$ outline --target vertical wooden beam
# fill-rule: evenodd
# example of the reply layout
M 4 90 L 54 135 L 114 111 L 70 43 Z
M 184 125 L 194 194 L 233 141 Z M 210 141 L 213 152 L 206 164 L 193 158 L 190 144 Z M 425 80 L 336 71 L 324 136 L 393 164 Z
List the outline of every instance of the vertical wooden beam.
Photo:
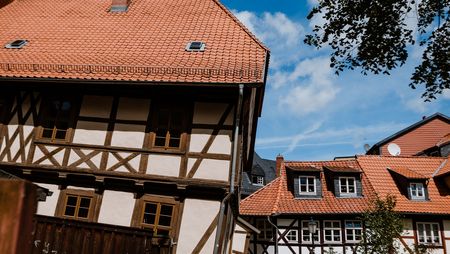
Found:
M 0 179 L 0 253 L 5 254 L 12 254 L 31 253 L 31 245 L 33 225 L 33 218 L 37 208 L 36 186 L 29 182 L 18 180 L 10 180 Z

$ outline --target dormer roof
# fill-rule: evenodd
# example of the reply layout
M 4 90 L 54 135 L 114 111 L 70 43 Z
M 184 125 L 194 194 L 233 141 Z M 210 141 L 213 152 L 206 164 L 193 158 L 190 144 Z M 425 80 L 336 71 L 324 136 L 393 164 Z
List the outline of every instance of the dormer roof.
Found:
M 251 84 L 262 85 L 265 81 L 265 75 L 268 63 L 268 49 L 253 35 L 217 0 L 139 0 L 123 1 L 128 4 L 125 12 L 111 12 L 111 0 L 14 0 L 0 9 L 0 78 L 7 79 L 23 78 L 30 79 L 46 79 L 120 81 L 147 83 L 174 83 Z M 204 51 L 186 51 L 186 44 L 192 41 L 200 41 L 206 44 Z M 8 43 L 20 39 L 26 40 L 27 44 L 18 50 L 3 47 Z
M 409 169 L 410 168 L 404 167 L 388 167 L 387 169 L 392 172 L 396 174 L 400 175 L 407 179 L 412 180 L 424 180 L 428 179 L 428 177 Z
M 363 171 L 358 167 L 359 168 L 347 166 L 324 166 L 324 168 L 334 173 L 360 173 Z

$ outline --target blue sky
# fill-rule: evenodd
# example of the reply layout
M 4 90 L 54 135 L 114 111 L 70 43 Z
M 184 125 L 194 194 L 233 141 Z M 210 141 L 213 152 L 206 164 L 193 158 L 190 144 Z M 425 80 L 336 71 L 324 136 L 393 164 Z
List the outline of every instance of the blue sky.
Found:
M 271 60 L 262 116 L 259 120 L 256 144 L 256 150 L 263 158 L 274 159 L 280 153 L 288 160 L 323 160 L 332 159 L 336 156 L 346 156 L 364 153 L 364 144 L 372 145 L 382 139 L 436 112 L 450 115 L 450 91 L 447 91 L 434 102 L 424 102 L 420 95 L 424 92 L 421 86 L 415 90 L 408 87 L 410 76 L 415 66 L 420 62 L 421 50 L 418 46 L 410 47 L 409 52 L 409 60 L 404 66 L 392 72 L 390 76 L 378 75 L 363 76 L 359 71 L 346 71 L 337 77 L 329 66 L 329 52 L 327 48 L 318 50 L 303 44 L 303 39 L 313 25 L 323 21 L 319 18 L 309 22 L 305 17 L 317 0 L 300 1 L 288 0 L 222 0 L 223 4 L 229 8 L 251 31 L 271 49 Z M 415 17 L 412 13 L 409 25 L 414 26 Z

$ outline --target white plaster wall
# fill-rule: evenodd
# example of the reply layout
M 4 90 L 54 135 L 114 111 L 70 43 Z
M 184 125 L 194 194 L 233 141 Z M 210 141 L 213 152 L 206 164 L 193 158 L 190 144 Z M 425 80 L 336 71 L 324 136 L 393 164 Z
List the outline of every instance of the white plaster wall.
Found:
M 73 143 L 85 144 L 96 145 L 104 145 L 105 139 L 107 132 L 107 123 L 99 123 L 83 121 L 79 121 L 78 120 L 73 139 Z
M 173 176 L 177 177 L 179 176 L 179 172 L 181 160 L 181 157 L 176 155 L 149 155 L 148 165 L 147 168 L 146 173 L 148 174 L 152 174 L 168 176 Z
M 120 97 L 119 102 L 118 109 L 116 118 L 122 120 L 137 120 L 146 121 L 148 116 L 150 105 L 150 99 L 145 99 L 125 97 Z
M 105 190 L 103 194 L 102 202 L 99 215 L 98 222 L 103 223 L 124 226 L 130 226 L 135 203 L 135 201 L 133 193 Z
M 109 96 L 102 96 L 84 95 L 80 110 L 80 116 L 101 117 L 105 118 L 109 118 L 110 113 L 112 106 L 112 102 L 113 98 Z
M 277 225 L 280 226 L 290 226 L 293 220 L 291 219 L 277 219 Z M 296 228 L 298 225 L 298 221 L 297 221 L 293 224 Z
M 126 125 L 116 124 L 115 129 L 112 136 L 111 145 L 114 146 L 132 148 L 142 148 L 145 134 L 145 126 L 134 125 Z M 124 129 L 130 129 L 126 131 Z
M 61 165 L 62 163 L 65 151 L 65 149 L 64 149 L 51 156 Z M 45 156 L 44 155 L 43 152 L 39 149 L 41 148 L 36 147 L 33 159 L 34 162 Z M 59 148 L 58 146 L 45 145 L 46 148 L 50 153 Z M 49 159 L 45 159 L 45 160 L 39 163 L 41 165 L 54 165 Z
M 210 153 L 226 154 L 231 155 L 231 148 L 232 144 L 231 139 L 231 131 L 223 131 L 219 131 L 218 135 L 215 138 L 213 142 L 207 152 Z M 208 140 L 212 133 L 212 130 L 207 130 L 193 129 L 190 139 L 190 143 L 189 152 L 201 152 Z
M 412 219 L 403 219 L 403 232 L 400 234 L 403 236 L 414 236 L 413 224 Z
M 193 178 L 207 179 L 216 180 L 228 181 L 229 175 L 230 165 L 230 161 L 221 160 L 203 159 L 196 173 Z M 196 160 L 197 159 L 189 159 L 188 162 L 188 171 L 192 168 Z
M 39 183 L 36 184 L 38 185 L 49 190 L 53 192 L 52 196 L 47 196 L 46 201 L 39 201 L 38 203 L 37 210 L 37 214 L 41 215 L 50 216 L 54 216 L 60 192 L 59 188 L 58 190 L 58 185 Z
M 279 245 L 278 248 L 278 253 L 281 254 L 292 254 L 292 251 L 288 248 L 290 247 L 284 246 Z M 296 252 L 294 253 L 299 253 L 299 251 L 298 247 L 294 246 L 291 246 L 291 248 Z
M 212 103 L 196 102 L 194 108 L 193 123 L 206 124 L 217 124 L 226 109 L 227 104 L 223 103 Z M 233 122 L 233 118 L 234 110 L 231 110 L 231 112 L 227 118 L 225 122 L 226 125 L 231 125 Z
M 192 251 L 196 246 L 207 229 L 218 213 L 220 206 L 220 202 L 195 199 L 187 199 L 185 200 L 177 248 L 177 253 L 192 253 Z M 213 253 L 213 248 L 216 230 L 215 229 L 200 253 L 209 254 Z
M 6 144 L 6 139 L 11 139 L 14 134 L 14 132 L 18 129 L 19 125 L 8 125 L 7 128 L 8 131 L 8 135 L 4 137 L 3 141 L 0 144 L 0 153 L 4 151 Z M 19 133 L 13 141 L 12 144 L 9 149 L 12 158 L 16 157 L 15 156 L 19 151 L 21 147 L 20 146 L 20 140 Z M 25 139 L 33 132 L 34 128 L 32 125 L 24 125 L 22 126 L 24 138 Z M 25 147 L 24 152 L 25 150 L 25 161 L 24 159 L 23 161 L 21 156 L 18 157 L 17 162 L 25 162 L 26 158 L 27 155 L 28 157 L 29 146 L 30 148 L 30 141 Z M 3 160 L 3 161 L 7 161 L 8 159 L 6 155 Z
M 234 234 L 233 235 L 232 250 L 240 252 L 244 252 L 245 250 L 245 246 L 247 233 L 242 233 L 247 231 L 239 225 L 236 225 Z

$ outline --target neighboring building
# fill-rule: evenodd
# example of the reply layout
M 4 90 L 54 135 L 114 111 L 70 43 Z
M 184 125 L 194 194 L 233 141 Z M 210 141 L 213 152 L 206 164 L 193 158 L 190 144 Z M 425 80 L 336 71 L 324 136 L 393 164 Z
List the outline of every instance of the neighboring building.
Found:
M 241 188 L 241 197 L 244 198 L 248 196 L 273 180 L 277 177 L 275 170 L 276 166 L 276 162 L 272 160 L 263 159 L 255 152 L 254 154 L 252 167 L 250 171 L 244 172 L 242 179 Z
M 157 238 L 164 238 L 172 253 L 224 253 L 229 251 L 242 252 L 246 242 L 246 230 L 253 229 L 241 221 L 237 228 L 239 189 L 243 170 L 250 171 L 257 123 L 261 111 L 269 54 L 268 50 L 217 0 L 113 1 L 14 0 L 0 9 L 0 79 L 2 91 L 0 95 L 0 169 L 48 189 L 54 194 L 38 205 L 38 219 L 49 216 L 92 224 L 96 227 L 117 226 L 121 232 L 129 228 L 146 229 Z M 37 251 L 56 251 L 63 254 L 65 246 L 60 244 L 44 231 L 35 232 L 44 234 Z M 232 238 L 235 227 L 240 233 Z M 52 245 L 44 245 L 44 239 Z
M 365 228 L 359 217 L 369 206 L 376 193 L 383 197 L 390 193 L 397 197 L 396 211 L 404 215 L 404 231 L 401 238 L 396 244 L 407 253 L 407 248 L 414 249 L 414 246 L 423 244 L 435 253 L 446 254 L 450 253 L 450 162 L 448 158 L 430 157 L 412 157 L 358 156 L 352 159 L 334 161 L 280 162 L 281 176 L 269 184 L 248 197 L 241 202 L 240 213 L 263 233 L 252 235 L 248 253 L 276 253 L 275 248 L 281 253 L 351 253 L 357 253 L 357 244 L 361 239 L 362 232 Z M 311 220 L 317 223 L 317 231 L 313 238 L 308 229 L 308 224 Z M 278 241 L 274 241 L 275 235 Z M 277 229 L 272 224 L 276 225 Z
M 440 113 L 436 113 L 431 116 L 425 117 L 420 121 L 384 139 L 374 145 L 368 150 L 366 154 L 371 155 L 383 155 L 387 156 L 391 155 L 396 156 L 400 155 L 403 156 L 419 155 L 440 156 L 446 156 L 449 154 L 450 146 L 448 147 L 450 131 L 450 118 L 447 116 Z

